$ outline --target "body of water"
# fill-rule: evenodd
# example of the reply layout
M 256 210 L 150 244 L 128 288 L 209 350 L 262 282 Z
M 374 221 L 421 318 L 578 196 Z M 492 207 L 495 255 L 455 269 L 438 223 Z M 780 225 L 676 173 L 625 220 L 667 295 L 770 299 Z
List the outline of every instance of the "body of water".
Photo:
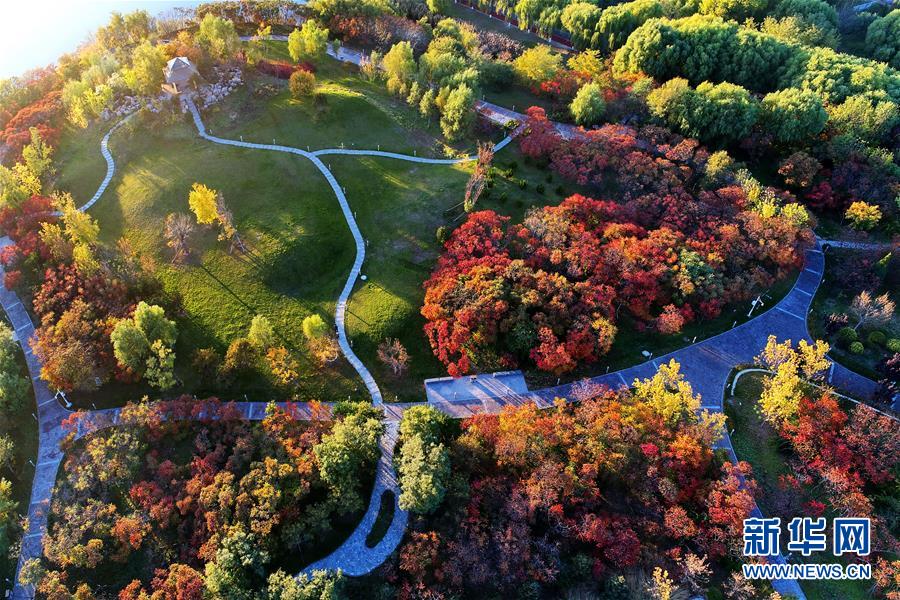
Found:
M 112 12 L 126 13 L 136 10 L 145 10 L 154 16 L 171 11 L 174 7 L 194 7 L 201 3 L 196 1 L 162 0 L 60 0 L 23 2 L 19 0 L 1 0 L 0 5 L 0 22 L 3 26 L 0 36 L 0 79 L 18 75 L 28 70 L 54 63 L 60 55 L 74 50 L 89 38 L 98 27 L 107 23 Z

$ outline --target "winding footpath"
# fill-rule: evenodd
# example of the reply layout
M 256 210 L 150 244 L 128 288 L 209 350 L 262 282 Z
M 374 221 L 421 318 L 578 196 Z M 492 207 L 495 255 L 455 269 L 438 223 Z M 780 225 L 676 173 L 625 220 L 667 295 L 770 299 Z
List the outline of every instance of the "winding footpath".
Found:
M 611 388 L 628 387 L 633 380 L 651 377 L 662 363 L 676 360 L 696 393 L 700 394 L 704 410 L 723 411 L 723 392 L 734 367 L 753 363 L 772 333 L 781 339 L 810 340 L 805 319 L 824 272 L 824 256 L 819 244 L 806 252 L 805 267 L 790 292 L 772 308 L 740 326 L 677 351 L 628 368 L 578 382 L 512 395 L 505 391 L 458 402 L 437 402 L 432 405 L 453 417 L 463 418 L 476 414 L 500 412 L 504 406 L 534 403 L 541 407 L 551 407 L 555 398 L 577 398 L 580 385 L 603 385 Z M 475 156 L 451 159 L 426 158 L 382 151 L 338 149 L 307 151 L 283 145 L 260 144 L 215 137 L 207 132 L 195 103 L 188 98 L 185 102 L 201 137 L 210 142 L 234 147 L 295 154 L 311 161 L 325 178 L 333 190 L 355 242 L 356 256 L 338 301 L 335 316 L 341 350 L 365 384 L 374 405 L 384 410 L 386 430 L 380 441 L 381 454 L 369 506 L 359 525 L 336 551 L 304 569 L 305 574 L 318 569 L 339 570 L 354 576 L 366 574 L 383 563 L 401 542 L 409 515 L 398 507 L 399 488 L 392 460 L 403 410 L 422 403 L 384 404 L 376 381 L 348 343 L 344 320 L 347 305 L 365 259 L 365 242 L 341 185 L 319 157 L 333 155 L 380 157 L 424 164 L 446 165 L 475 160 Z M 28 527 L 23 539 L 12 599 L 34 598 L 34 589 L 18 584 L 18 573 L 25 561 L 40 557 L 53 488 L 62 458 L 60 442 L 69 432 L 60 424 L 73 413 L 63 408 L 40 377 L 41 365 L 29 347 L 34 328 L 28 313 L 15 293 L 0 285 L 0 301 L 23 348 L 35 393 L 40 441 L 28 517 Z M 394 492 L 395 511 L 387 533 L 372 549 L 364 543 L 379 513 L 383 493 Z M 76 439 L 119 422 L 119 408 L 88 412 L 78 424 L 75 434 Z M 874 383 L 836 364 L 833 384 L 864 398 L 874 389 Z M 101 152 L 107 163 L 107 173 L 96 194 L 81 209 L 87 210 L 103 195 L 115 173 L 115 163 L 108 149 L 109 137 L 128 117 L 111 128 L 101 142 Z M 521 114 L 481 102 L 477 110 L 499 124 L 521 119 Z M 246 420 L 260 420 L 265 417 L 266 402 L 240 402 L 234 404 Z M 796 581 L 776 581 L 772 584 L 780 594 L 805 598 Z M 719 444 L 737 461 L 730 440 L 725 432 Z M 308 406 L 296 405 L 297 419 L 312 419 Z M 522 126 L 495 146 L 495 151 L 507 146 Z M 0 249 L 12 242 L 7 238 L 0 238 Z

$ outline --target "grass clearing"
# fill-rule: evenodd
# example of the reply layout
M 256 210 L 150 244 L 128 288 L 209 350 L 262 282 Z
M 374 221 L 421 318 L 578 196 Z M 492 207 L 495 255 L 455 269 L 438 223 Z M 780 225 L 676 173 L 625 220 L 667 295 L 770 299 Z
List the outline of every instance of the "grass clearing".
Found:
M 441 157 L 471 153 L 475 143 L 471 137 L 454 144 L 445 143 L 436 119 L 427 119 L 420 116 L 417 109 L 409 106 L 387 92 L 383 82 L 366 80 L 360 76 L 358 67 L 327 57 L 316 62 L 317 95 L 293 100 L 285 81 L 250 71 L 246 77 L 246 85 L 205 113 L 204 118 L 207 129 L 218 136 L 260 143 L 276 143 L 314 150 L 326 148 L 377 149 L 421 156 Z M 268 42 L 270 57 L 288 61 L 285 42 Z M 275 90 L 274 96 L 263 92 L 266 88 Z
M 91 211 L 100 224 L 103 242 L 114 244 L 123 236 L 140 255 L 151 258 L 167 293 L 180 299 L 185 313 L 179 316 L 178 371 L 187 391 L 192 390 L 189 360 L 194 348 L 213 347 L 223 353 L 230 341 L 245 334 L 254 314 L 268 316 L 281 340 L 296 355 L 305 359 L 306 351 L 300 325 L 304 317 L 316 311 L 332 323 L 335 303 L 355 254 L 351 236 L 331 190 L 313 164 L 296 156 L 219 146 L 201 140 L 186 118 L 161 128 L 137 123 L 133 139 L 126 134 L 112 136 L 111 150 L 121 164 L 108 192 Z M 161 234 L 167 213 L 188 212 L 187 197 L 191 184 L 198 180 L 222 192 L 244 241 L 251 249 L 251 257 L 230 254 L 211 228 L 200 228 L 194 238 L 192 258 L 184 265 L 171 265 L 171 254 Z M 320 370 L 304 359 L 303 399 L 339 399 L 355 392 L 359 384 L 352 369 L 341 360 L 334 368 Z M 270 399 L 276 392 L 259 379 L 231 390 L 237 399 L 248 393 L 258 400 Z M 134 398 L 135 386 L 112 386 L 97 396 L 106 404 Z
M 101 153 L 100 145 L 103 138 L 116 121 L 96 122 L 84 130 L 69 124 L 64 127 L 59 145 L 53 154 L 54 165 L 58 175 L 53 183 L 53 188 L 71 193 L 77 205 L 82 205 L 93 196 L 106 174 L 107 164 Z

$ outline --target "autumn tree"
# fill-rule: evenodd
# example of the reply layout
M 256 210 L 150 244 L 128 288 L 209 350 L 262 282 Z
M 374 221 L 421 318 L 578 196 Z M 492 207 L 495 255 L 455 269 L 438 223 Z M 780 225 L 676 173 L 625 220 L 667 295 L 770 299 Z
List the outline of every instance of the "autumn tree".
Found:
M 300 99 L 307 96 L 311 96 L 316 91 L 316 79 L 313 73 L 304 69 L 297 69 L 290 75 L 289 82 L 289 88 L 294 99 Z
M 229 252 L 236 248 L 242 251 L 246 251 L 234 224 L 233 215 L 225 203 L 221 193 L 200 183 L 194 183 L 188 197 L 189 207 L 194 213 L 199 224 L 206 225 L 218 223 L 220 227 L 219 240 L 229 242 Z
M 775 335 L 770 335 L 763 351 L 757 358 L 757 362 L 774 372 L 773 376 L 765 380 L 763 392 L 760 397 L 760 407 L 765 418 L 776 426 L 795 418 L 802 393 L 802 381 L 814 379 L 827 369 L 830 364 L 826 358 L 829 348 L 828 344 L 820 340 L 810 344 L 802 339 L 795 350 L 790 340 L 779 343 Z
M 444 496 L 450 473 L 450 460 L 448 451 L 442 444 L 429 446 L 419 437 L 413 437 L 404 441 L 399 455 L 397 468 L 401 490 L 399 504 L 402 509 L 423 514 L 431 513 L 438 507 Z
M 317 314 L 313 314 L 304 318 L 301 327 L 305 337 L 308 339 L 312 339 L 321 337 L 328 335 L 329 329 L 323 318 Z
M 163 80 L 163 70 L 166 65 L 166 56 L 162 47 L 154 45 L 149 40 L 145 40 L 134 49 L 131 59 L 131 67 L 123 70 L 123 77 L 127 86 L 137 94 L 144 95 L 151 95 L 158 94 Z
M 320 315 L 314 314 L 304 318 L 302 325 L 302 329 L 307 340 L 307 343 L 311 353 L 320 364 L 326 364 L 332 362 L 338 358 L 340 354 L 340 349 L 334 336 L 329 334 L 329 329 L 327 325 Z
M 895 9 L 886 15 L 871 22 L 867 29 L 865 41 L 866 49 L 869 55 L 876 59 L 887 63 L 896 69 L 900 69 L 900 9 Z
M 562 64 L 562 57 L 546 45 L 538 45 L 525 51 L 513 61 L 515 72 L 522 81 L 529 85 L 537 85 L 551 78 L 560 68 Z
M 174 350 L 161 340 L 156 340 L 151 344 L 149 354 L 146 360 L 146 368 L 144 376 L 148 383 L 154 387 L 163 390 L 167 390 L 171 388 L 175 385 L 176 381 L 174 374 L 175 358 Z
M 851 316 L 855 318 L 857 322 L 853 329 L 858 330 L 861 326 L 872 327 L 877 327 L 885 324 L 890 321 L 893 317 L 896 307 L 895 303 L 890 298 L 887 293 L 874 297 L 868 290 L 864 290 L 854 297 L 848 310 Z
M 241 337 L 235 339 L 230 343 L 226 352 L 222 368 L 223 373 L 230 375 L 244 375 L 251 372 L 255 367 L 259 354 L 258 349 L 250 340 L 245 337 Z
M 15 449 L 15 445 L 11 437 L 6 434 L 0 434 L 0 471 L 8 468 L 12 469 L 16 454 Z
M 170 213 L 166 218 L 164 230 L 167 246 L 173 249 L 173 257 L 172 262 L 176 263 L 184 261 L 190 254 L 190 239 L 194 231 L 194 226 L 192 221 L 188 215 L 181 213 Z
M 54 204 L 60 212 L 65 234 L 73 248 L 72 253 L 75 264 L 81 272 L 87 275 L 93 274 L 99 267 L 99 263 L 95 255 L 95 250 L 99 242 L 99 224 L 87 213 L 78 209 L 75 204 L 73 198 L 68 194 L 56 196 Z
M 255 34 L 247 44 L 246 57 L 248 64 L 253 65 L 257 64 L 263 59 L 266 52 L 266 41 L 271 37 L 271 26 L 264 23 L 260 23 Z
M 788 144 L 795 144 L 811 138 L 822 132 L 825 127 L 828 117 L 823 106 L 820 96 L 811 91 L 789 88 L 768 94 L 762 100 L 761 107 L 760 120 L 767 132 L 772 134 L 778 142 Z
M 388 89 L 395 92 L 412 80 L 416 72 L 416 64 L 410 43 L 405 41 L 395 43 L 384 56 L 381 62 L 387 81 Z
M 853 229 L 864 230 L 870 230 L 876 226 L 882 217 L 882 210 L 876 205 L 861 201 L 855 201 L 850 204 L 845 213 L 845 218 L 849 220 Z
M 474 91 L 468 86 L 462 83 L 460 86 L 452 90 L 448 96 L 446 102 L 441 110 L 441 116 L 440 123 L 443 134 L 449 141 L 455 141 L 467 134 L 474 121 L 474 114 L 472 109 L 475 101 Z
M 668 365 L 665 372 L 642 384 L 638 393 L 623 389 L 615 393 L 601 386 L 585 393 L 576 405 L 561 400 L 543 411 L 530 402 L 492 414 L 475 415 L 461 422 L 461 433 L 450 445 L 454 471 L 453 487 L 444 495 L 440 519 L 429 519 L 400 547 L 397 570 L 401 590 L 425 589 L 448 596 L 513 595 L 527 585 L 537 594 L 555 595 L 562 574 L 593 583 L 599 569 L 608 580 L 621 569 L 635 568 L 651 570 L 660 563 L 655 548 L 670 548 L 685 586 L 703 586 L 713 561 L 739 550 L 744 520 L 754 508 L 754 482 L 748 465 L 720 464 L 713 450 L 724 422 L 720 417 L 693 411 L 701 402 L 684 384 L 677 365 Z M 401 422 L 401 448 L 417 435 L 424 443 L 445 443 L 448 431 L 434 422 L 447 419 L 430 408 L 408 410 Z M 622 586 L 603 584 L 601 590 L 619 592 Z M 398 472 L 409 473 L 403 459 L 398 456 Z
M 648 95 L 648 103 L 652 113 L 668 125 L 686 135 L 717 144 L 728 144 L 746 137 L 757 120 L 759 111 L 758 103 L 745 88 L 727 82 L 718 84 L 704 82 L 692 89 L 686 79 L 673 78 Z
M 13 530 L 15 526 L 17 503 L 12 496 L 12 486 L 11 482 L 4 478 L 0 478 L 0 551 L 5 557 L 10 549 L 12 539 Z
M 282 386 L 286 388 L 291 388 L 296 385 L 300 379 L 301 373 L 301 368 L 299 362 L 291 356 L 290 352 L 284 347 L 270 347 L 266 353 L 266 361 L 275 380 Z
M 206 564 L 205 573 L 205 583 L 207 592 L 214 598 L 225 600 L 242 600 L 251 597 L 253 588 L 257 590 L 264 575 L 265 566 L 271 558 L 259 541 L 256 535 L 248 532 L 241 526 L 231 528 L 224 537 L 215 554 L 215 560 Z
M 217 202 L 218 192 L 200 183 L 194 183 L 189 194 L 188 201 L 190 209 L 195 214 L 198 224 L 205 225 L 215 223 L 218 217 Z
M 410 357 L 405 348 L 399 340 L 400 339 L 386 339 L 378 346 L 377 355 L 380 361 L 390 369 L 392 374 L 396 377 L 400 377 L 405 374 L 409 366 Z
M 300 600 L 304 599 L 317 600 L 338 599 L 344 597 L 345 578 L 341 572 L 314 571 L 311 576 L 303 573 L 298 576 L 289 575 L 280 569 L 269 576 L 265 600 Z
M 22 163 L 29 174 L 42 183 L 50 176 L 54 174 L 53 161 L 53 148 L 43 140 L 39 129 L 32 126 L 29 130 L 30 140 L 29 144 L 22 149 Z
M 667 305 L 659 316 L 656 321 L 656 325 L 659 332 L 664 335 L 671 335 L 680 332 L 684 325 L 686 320 L 680 311 L 673 305 Z
M 76 298 L 57 319 L 54 314 L 46 314 L 42 319 L 41 327 L 37 330 L 34 351 L 41 361 L 41 377 L 54 388 L 68 392 L 75 390 L 92 391 L 100 384 L 108 380 L 114 363 L 108 331 L 103 322 L 108 315 L 82 298 Z
M 265 351 L 275 345 L 276 341 L 276 336 L 273 328 L 269 320 L 262 315 L 257 315 L 252 318 L 247 338 L 254 346 L 258 347 L 261 351 Z

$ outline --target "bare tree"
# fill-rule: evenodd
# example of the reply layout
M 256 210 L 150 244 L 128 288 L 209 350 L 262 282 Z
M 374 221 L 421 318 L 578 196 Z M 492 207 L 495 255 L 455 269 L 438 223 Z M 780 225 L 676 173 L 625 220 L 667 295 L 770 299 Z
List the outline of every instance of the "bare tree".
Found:
M 585 379 L 574 383 L 571 389 L 571 395 L 573 400 L 577 402 L 581 402 L 602 396 L 604 392 L 608 390 L 606 386 L 593 382 L 589 379 Z
M 682 581 L 691 591 L 692 593 L 697 594 L 703 591 L 709 581 L 712 572 L 705 556 L 699 556 L 693 553 L 688 553 L 684 559 Z
M 189 215 L 182 213 L 171 213 L 166 217 L 164 234 L 168 245 L 174 252 L 172 263 L 182 262 L 190 253 L 190 238 L 195 229 L 193 220 Z
M 869 291 L 863 291 L 854 298 L 848 311 L 858 321 L 854 328 L 857 331 L 862 325 L 873 326 L 877 326 L 885 324 L 892 319 L 896 307 L 894 302 L 888 297 L 887 293 L 881 295 L 873 298 Z
M 732 574 L 725 584 L 724 589 L 725 597 L 729 600 L 750 600 L 756 596 L 756 591 L 755 587 L 751 581 L 743 577 L 741 573 L 737 572 Z
M 233 252 L 235 248 L 244 253 L 247 251 L 234 225 L 233 214 L 225 204 L 222 196 L 220 193 L 217 198 L 217 218 L 220 224 L 222 230 L 219 236 L 220 240 L 229 241 L 229 252 Z
M 377 355 L 380 361 L 389 367 L 395 377 L 401 377 L 408 369 L 410 357 L 406 349 L 398 339 L 385 339 L 379 346 L 377 350 Z
M 471 212 L 474 208 L 486 184 L 487 174 L 491 164 L 494 154 L 493 145 L 488 143 L 479 143 L 477 156 L 478 156 L 475 168 L 467 183 L 465 193 L 463 205 L 466 213 Z

